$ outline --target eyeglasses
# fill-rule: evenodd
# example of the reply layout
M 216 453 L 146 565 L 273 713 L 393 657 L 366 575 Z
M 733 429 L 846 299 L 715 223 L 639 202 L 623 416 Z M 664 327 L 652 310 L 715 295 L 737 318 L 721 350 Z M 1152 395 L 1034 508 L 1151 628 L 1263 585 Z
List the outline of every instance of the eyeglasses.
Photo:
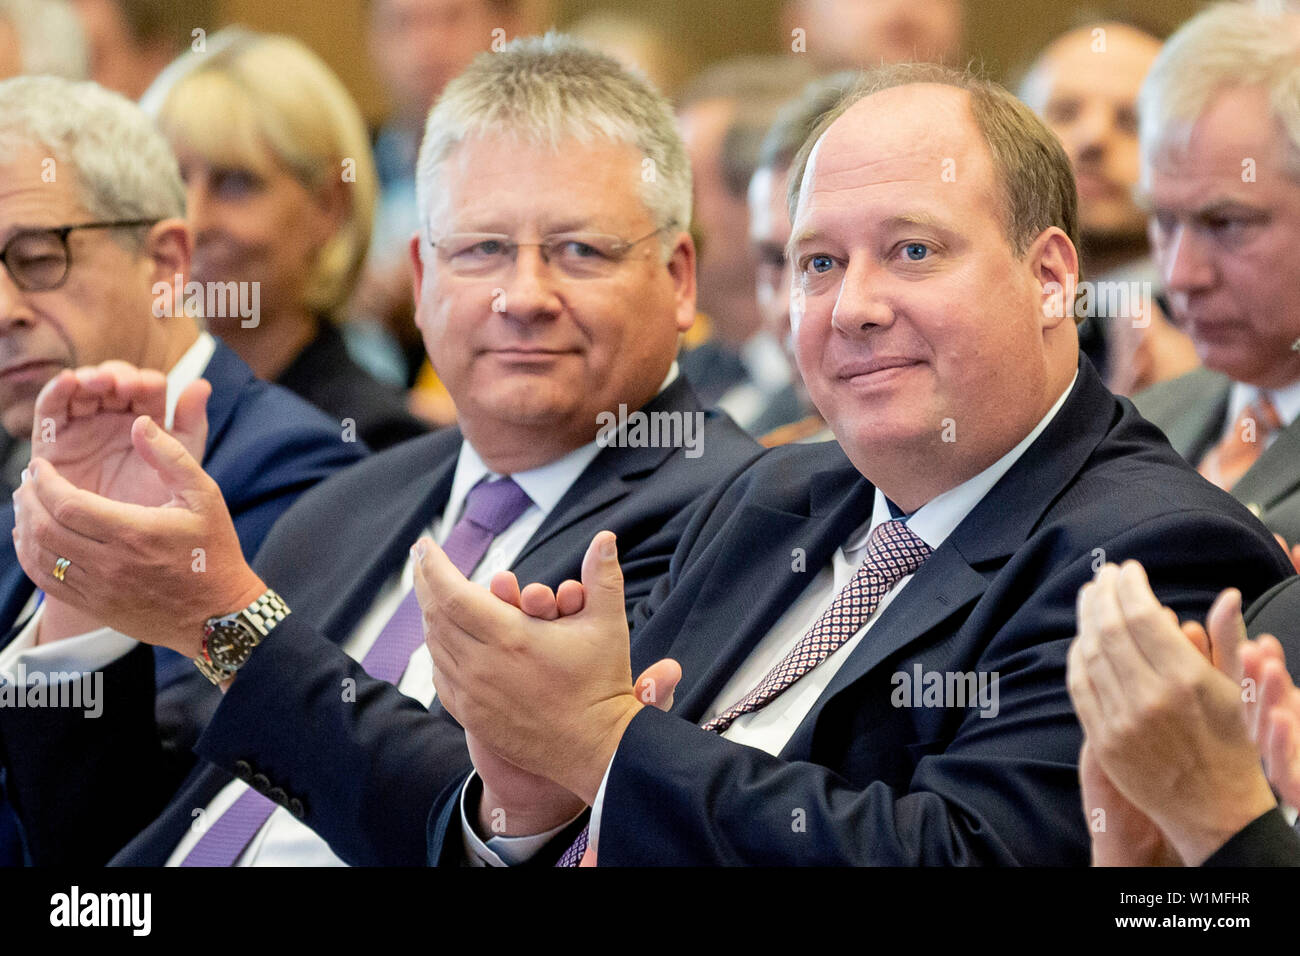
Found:
M 67 237 L 73 230 L 136 227 L 153 225 L 160 220 L 140 219 L 84 223 L 51 228 L 23 230 L 12 235 L 0 251 L 0 258 L 18 288 L 27 292 L 49 291 L 59 288 L 65 282 L 71 266 Z
M 638 239 L 626 240 L 617 236 L 588 232 L 573 232 L 553 234 L 536 243 L 517 243 L 508 235 L 483 233 L 450 234 L 429 243 L 437 250 L 439 257 L 454 275 L 465 277 L 488 277 L 500 275 L 515 261 L 518 249 L 522 247 L 537 247 L 544 262 L 555 267 L 567 277 L 577 279 L 603 278 L 613 274 L 634 247 L 674 227 L 672 222 Z

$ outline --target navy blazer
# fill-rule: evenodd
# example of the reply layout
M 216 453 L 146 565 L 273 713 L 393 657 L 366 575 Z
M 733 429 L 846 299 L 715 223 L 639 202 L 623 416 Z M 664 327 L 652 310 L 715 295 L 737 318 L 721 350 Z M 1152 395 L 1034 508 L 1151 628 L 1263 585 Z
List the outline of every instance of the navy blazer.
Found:
M 7 789 L 22 822 L 30 861 L 40 864 L 86 862 L 100 865 L 156 814 L 195 761 L 191 748 L 221 694 L 180 654 L 142 646 L 104 670 L 105 714 L 101 719 L 84 719 L 79 710 L 0 709 L 0 765 L 7 768 Z M 251 561 L 275 522 L 304 491 L 334 472 L 361 459 L 369 450 L 360 442 L 344 441 L 340 427 L 315 407 L 282 388 L 261 382 L 235 353 L 219 341 L 203 375 L 213 386 L 207 407 L 209 429 L 202 466 L 221 488 L 246 558 Z M 35 589 L 18 563 L 12 540 L 14 517 L 10 501 L 0 511 L 0 645 L 7 645 L 20 631 L 18 616 Z M 108 717 L 117 707 L 130 708 L 142 728 L 129 742 L 118 740 Z M 76 774 L 63 775 L 66 762 L 76 763 Z
M 451 429 L 385 451 L 306 494 L 275 528 L 253 567 L 284 597 L 293 611 L 241 670 L 197 745 L 204 758 L 160 817 L 113 859 L 120 865 L 162 865 L 193 822 L 193 809 L 203 807 L 237 775 L 291 811 L 324 838 L 342 859 L 353 865 L 421 865 L 425 859 L 427 822 L 435 795 L 471 769 L 461 729 L 436 702 L 431 713 L 387 683 L 372 679 L 337 646 L 350 636 L 383 585 L 404 567 L 410 547 L 446 507 L 462 442 L 459 430 Z M 540 581 L 553 587 L 580 574 L 582 558 L 594 534 L 606 528 L 618 534 L 631 608 L 665 573 L 691 504 L 762 451 L 723 413 L 708 412 L 700 457 L 689 458 L 679 449 L 607 447 L 594 458 L 528 542 L 511 567 L 522 582 Z M 683 377 L 678 379 L 645 407 L 645 411 L 701 413 L 701 406 Z
M 1184 618 L 1203 618 L 1220 587 L 1234 585 L 1254 596 L 1290 572 L 1289 563 L 1267 531 L 1245 508 L 1198 476 L 1127 402 L 1111 396 L 1085 358 L 1070 397 L 1041 435 L 929 558 L 856 646 L 778 756 L 740 745 L 697 726 L 727 681 L 810 581 L 806 568 L 820 569 L 871 514 L 875 491 L 835 443 L 788 446 L 771 451 L 697 509 L 666 577 L 636 612 L 632 643 L 632 673 L 663 656 L 678 659 L 684 672 L 671 713 L 645 707 L 630 723 L 613 760 L 604 795 L 598 854 L 600 865 L 988 864 L 1086 865 L 1090 849 L 1076 770 L 1082 734 L 1065 687 L 1066 650 L 1075 633 L 1075 599 L 1099 561 L 1141 560 L 1160 599 Z M 896 673 L 912 675 L 921 672 L 999 674 L 997 716 L 980 717 L 980 707 L 893 706 Z M 454 793 L 441 794 L 430 828 L 430 861 L 452 863 L 463 855 Z

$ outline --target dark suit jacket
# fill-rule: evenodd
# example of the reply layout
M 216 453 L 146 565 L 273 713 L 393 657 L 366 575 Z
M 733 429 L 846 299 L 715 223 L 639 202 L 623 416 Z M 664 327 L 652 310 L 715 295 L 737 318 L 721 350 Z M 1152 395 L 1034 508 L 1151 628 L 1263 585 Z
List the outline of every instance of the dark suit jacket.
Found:
M 470 770 L 462 731 L 436 703 L 432 714 L 385 682 L 373 680 L 339 649 L 371 606 L 379 588 L 404 567 L 409 548 L 446 506 L 463 438 L 453 429 L 407 443 L 374 457 L 307 494 L 276 528 L 254 567 L 286 600 L 294 611 L 256 651 L 229 690 L 196 748 L 207 760 L 196 769 L 161 816 L 114 859 L 121 865 L 158 865 L 166 862 L 192 821 L 192 809 L 205 806 L 237 774 L 303 819 L 347 862 L 356 865 L 417 865 L 425 862 L 426 824 L 435 794 Z M 521 582 L 540 581 L 552 586 L 579 576 L 582 558 L 592 537 L 603 528 L 617 532 L 631 607 L 665 574 L 689 505 L 760 452 L 758 446 L 724 415 L 708 413 L 701 456 L 693 459 L 674 449 L 609 447 L 598 453 L 511 565 Z M 646 411 L 700 412 L 700 405 L 682 377 L 646 407 Z
M 1287 824 L 1280 809 L 1275 808 L 1259 817 L 1236 834 L 1201 865 L 1208 867 L 1277 866 L 1300 866 L 1300 836 L 1293 827 Z
M 1231 379 L 1207 369 L 1197 369 L 1175 379 L 1155 385 L 1134 397 L 1134 403 L 1140 413 L 1163 430 L 1176 450 L 1195 467 L 1218 441 L 1226 427 Z M 1272 530 L 1281 535 L 1290 543 L 1300 542 L 1300 423 L 1300 418 L 1278 434 L 1273 442 L 1233 488 L 1231 494 L 1246 505 Z
M 81 863 L 102 864 L 133 834 L 153 818 L 195 761 L 190 749 L 221 695 L 187 660 L 169 651 L 141 646 L 104 670 L 104 716 L 85 720 L 79 711 L 52 709 L 0 709 L 0 765 L 7 767 L 7 789 L 22 822 L 30 861 L 40 864 Z M 208 405 L 209 432 L 202 465 L 222 490 L 246 558 L 252 559 L 275 522 L 303 492 L 333 472 L 361 459 L 368 451 L 363 443 L 343 441 L 338 426 L 315 408 L 281 388 L 259 381 L 233 351 L 219 342 L 203 375 L 213 386 Z M 0 509 L 0 647 L 7 645 L 19 631 L 17 617 L 36 588 L 18 564 L 11 534 L 15 519 L 11 502 Z M 141 730 L 129 741 L 118 739 L 113 730 L 117 709 L 129 710 Z
M 1192 472 L 1153 427 L 1105 389 L 1085 359 L 1071 395 L 1045 431 L 930 557 L 857 645 L 778 757 L 729 741 L 696 726 L 725 684 L 810 581 L 802 566 L 818 570 L 870 515 L 875 491 L 834 443 L 775 448 L 699 506 L 664 579 L 635 614 L 632 671 L 667 655 L 681 662 L 684 675 L 670 714 L 646 707 L 632 720 L 622 739 L 606 785 L 599 838 L 601 865 L 796 864 L 1087 864 L 1090 850 L 1076 773 L 1082 735 L 1065 688 L 1066 650 L 1075 633 L 1075 599 L 1097 561 L 1141 560 L 1160 599 L 1183 617 L 1203 617 L 1220 587 L 1233 583 L 1254 595 L 1288 573 L 1288 562 L 1264 527 L 1239 504 Z M 998 674 L 998 714 L 981 718 L 978 707 L 894 707 L 895 673 L 913 674 L 916 666 L 924 672 Z M 451 792 L 446 793 L 431 820 L 431 859 L 441 863 L 457 861 L 462 846 Z
M 316 406 L 333 418 L 338 429 L 346 418 L 354 422 L 356 435 L 372 449 L 381 450 L 427 432 L 429 427 L 408 412 L 402 390 L 378 381 L 352 359 L 341 332 L 329 320 L 321 319 L 318 333 L 276 380 L 277 384 L 292 391 Z

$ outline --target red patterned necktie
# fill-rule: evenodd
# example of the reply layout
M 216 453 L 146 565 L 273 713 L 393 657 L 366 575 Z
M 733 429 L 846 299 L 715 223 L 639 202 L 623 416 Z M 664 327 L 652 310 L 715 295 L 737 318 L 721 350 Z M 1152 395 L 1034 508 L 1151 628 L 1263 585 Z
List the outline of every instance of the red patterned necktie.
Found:
M 852 578 L 798 644 L 741 700 L 702 725 L 704 729 L 722 734 L 738 717 L 763 707 L 841 647 L 857 633 L 876 610 L 884 597 L 901 579 L 917 571 L 933 550 L 899 518 L 878 524 L 868 539 L 866 556 Z M 585 828 L 556 866 L 577 866 L 587 848 L 589 832 Z
M 1256 400 L 1247 404 L 1234 422 L 1231 431 L 1204 456 L 1198 468 L 1199 474 L 1226 491 L 1230 491 L 1261 456 L 1270 436 L 1283 427 L 1279 414 L 1266 393 L 1260 392 Z

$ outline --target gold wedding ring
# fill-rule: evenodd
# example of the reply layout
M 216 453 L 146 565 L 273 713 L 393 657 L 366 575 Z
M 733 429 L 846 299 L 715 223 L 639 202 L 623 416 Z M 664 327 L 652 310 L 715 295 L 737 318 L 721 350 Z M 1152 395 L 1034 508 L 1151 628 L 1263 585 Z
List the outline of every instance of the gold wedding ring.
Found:
M 52 573 L 54 578 L 58 581 L 63 582 L 67 569 L 72 565 L 68 559 L 60 557 L 57 560 Z

